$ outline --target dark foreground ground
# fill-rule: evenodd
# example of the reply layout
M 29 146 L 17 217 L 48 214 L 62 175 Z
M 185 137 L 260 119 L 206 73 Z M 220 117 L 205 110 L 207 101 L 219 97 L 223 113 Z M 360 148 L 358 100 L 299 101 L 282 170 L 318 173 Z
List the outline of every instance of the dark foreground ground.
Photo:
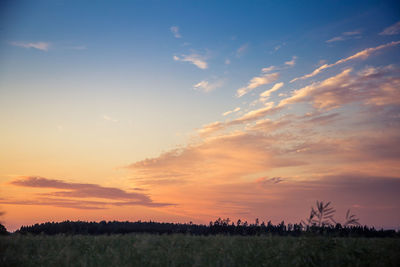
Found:
M 130 234 L 121 235 L 82 236 L 78 235 L 66 236 L 60 235 L 52 236 L 40 235 L 36 236 L 26 235 L 13 235 L 0 237 L 0 266 L 149 266 L 400 266 L 400 238 L 349 238 L 315 237 L 249 236 L 196 236 L 176 234 L 169 235 Z

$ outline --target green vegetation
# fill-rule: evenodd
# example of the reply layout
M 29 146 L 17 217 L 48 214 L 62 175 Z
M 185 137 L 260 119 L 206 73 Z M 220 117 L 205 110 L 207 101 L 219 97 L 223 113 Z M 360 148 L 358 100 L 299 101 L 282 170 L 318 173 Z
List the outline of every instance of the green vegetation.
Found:
M 7 236 L 0 236 L 0 266 L 146 266 L 400 266 L 400 238 L 344 238 L 315 236 L 311 237 L 303 236 L 299 237 L 263 235 L 259 236 L 238 236 L 220 235 L 200 236 L 176 234 L 170 235 L 161 235 L 141 234 L 84 236 L 80 235 L 56 235 L 52 236 L 44 235 L 24 235 L 15 234 Z

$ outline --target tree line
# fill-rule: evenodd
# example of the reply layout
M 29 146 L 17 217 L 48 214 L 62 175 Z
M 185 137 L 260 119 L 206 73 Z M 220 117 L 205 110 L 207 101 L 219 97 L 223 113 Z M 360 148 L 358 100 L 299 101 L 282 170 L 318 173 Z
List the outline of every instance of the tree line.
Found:
M 95 222 L 75 221 L 49 222 L 27 226 L 23 226 L 14 233 L 19 234 L 31 234 L 36 235 L 40 234 L 51 235 L 61 234 L 72 235 L 102 235 L 138 233 L 161 234 L 170 234 L 215 235 L 219 234 L 228 235 L 241 235 L 245 236 L 264 235 L 295 236 L 317 235 L 339 237 L 400 237 L 400 232 L 393 230 L 378 230 L 373 227 L 363 226 L 342 226 L 339 222 L 335 225 L 325 225 L 321 226 L 315 225 L 293 224 L 286 224 L 282 221 L 281 223 L 275 225 L 270 222 L 261 222 L 257 219 L 254 223 L 250 224 L 246 221 L 239 220 L 235 223 L 227 219 L 218 218 L 217 220 L 211 221 L 208 225 L 188 223 L 176 223 L 144 222 L 140 221 L 132 222 L 107 221 Z

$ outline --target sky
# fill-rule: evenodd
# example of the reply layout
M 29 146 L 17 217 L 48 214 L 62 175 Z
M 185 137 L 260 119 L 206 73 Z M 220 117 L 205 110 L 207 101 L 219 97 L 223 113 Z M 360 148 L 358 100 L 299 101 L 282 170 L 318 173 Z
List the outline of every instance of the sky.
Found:
M 400 43 L 400 6 L 398 1 L 270 1 L 95 1 L 0 1 L 0 211 L 5 212 L 0 220 L 11 232 L 24 225 L 50 221 L 77 220 L 151 220 L 155 221 L 207 223 L 220 217 L 252 222 L 257 218 L 274 223 L 297 223 L 306 218 L 316 201 L 330 201 L 336 210 L 335 220 L 343 223 L 348 208 L 360 219 L 360 223 L 372 226 L 398 229 L 400 225 Z

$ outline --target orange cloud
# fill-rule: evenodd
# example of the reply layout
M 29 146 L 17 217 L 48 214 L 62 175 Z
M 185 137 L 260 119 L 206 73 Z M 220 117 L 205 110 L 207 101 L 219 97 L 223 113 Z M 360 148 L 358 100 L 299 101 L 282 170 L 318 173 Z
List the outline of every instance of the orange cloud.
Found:
M 267 137 L 257 134 L 242 132 L 211 138 L 209 138 L 196 145 L 192 145 L 180 150 L 173 150 L 163 154 L 156 158 L 148 159 L 134 163 L 129 166 L 140 180 L 141 183 L 147 179 L 153 181 L 157 178 L 161 184 L 164 179 L 171 179 L 171 176 L 184 182 L 191 181 L 205 181 L 214 182 L 228 180 L 234 181 L 250 174 L 256 174 L 274 168 L 286 166 L 293 166 L 301 164 L 301 161 L 283 157 L 277 144 L 277 137 L 271 136 Z

